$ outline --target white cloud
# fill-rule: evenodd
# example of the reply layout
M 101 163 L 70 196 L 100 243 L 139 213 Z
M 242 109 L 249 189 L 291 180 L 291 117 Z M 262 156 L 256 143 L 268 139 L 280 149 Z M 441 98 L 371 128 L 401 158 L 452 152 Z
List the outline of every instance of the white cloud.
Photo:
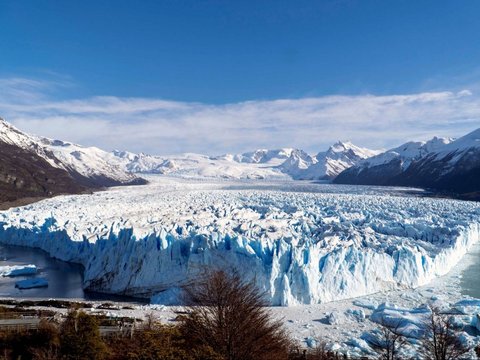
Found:
M 453 92 L 446 91 L 384 96 L 367 95 L 349 96 L 326 96 L 313 98 L 252 101 L 221 105 L 179 102 L 147 98 L 124 98 L 108 96 L 69 100 L 56 100 L 54 89 L 63 85 L 52 82 L 18 78 L 0 79 L 0 115 L 25 131 L 50 137 L 68 140 L 87 145 L 94 145 L 109 150 L 114 148 L 161 154 L 185 152 L 198 152 L 212 154 L 243 151 L 261 147 L 272 148 L 287 146 L 302 148 L 311 152 L 323 150 L 335 140 L 350 140 L 360 145 L 372 148 L 383 148 L 397 145 L 410 139 L 426 139 L 434 135 L 447 136 L 459 136 L 480 126 L 480 97 L 468 90 Z

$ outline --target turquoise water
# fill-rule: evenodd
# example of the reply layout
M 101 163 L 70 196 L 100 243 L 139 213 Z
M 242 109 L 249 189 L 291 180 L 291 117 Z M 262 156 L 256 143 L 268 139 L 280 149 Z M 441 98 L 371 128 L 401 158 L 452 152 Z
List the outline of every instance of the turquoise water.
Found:
M 6 277 L 0 277 L 0 296 L 5 297 L 30 298 L 70 298 L 85 299 L 86 296 L 82 288 L 82 278 L 83 270 L 81 266 L 57 260 L 49 256 L 44 252 L 40 250 L 23 247 L 0 245 L 0 265 L 20 265 L 33 264 L 37 266 L 37 274 L 30 276 Z M 45 288 L 38 288 L 23 290 L 15 289 L 15 281 L 26 279 L 33 277 L 40 277 L 45 278 L 49 281 L 49 286 Z
M 0 277 L 0 297 L 27 298 L 83 299 L 88 300 L 108 300 L 112 301 L 145 302 L 138 299 L 127 297 L 95 293 L 89 292 L 85 292 L 82 287 L 83 277 L 83 267 L 77 264 L 69 263 L 52 258 L 45 252 L 41 250 L 25 247 L 5 245 L 0 245 L 0 265 L 22 265 L 33 264 L 37 266 L 37 274 L 32 276 L 4 277 Z M 40 277 L 48 279 L 48 287 L 44 288 L 37 288 L 22 290 L 15 288 L 15 281 L 26 279 L 33 277 Z
M 478 244 L 473 247 L 471 251 L 463 257 L 461 261 L 469 264 L 462 272 L 460 282 L 461 290 L 461 294 L 477 298 L 480 298 L 480 244 Z

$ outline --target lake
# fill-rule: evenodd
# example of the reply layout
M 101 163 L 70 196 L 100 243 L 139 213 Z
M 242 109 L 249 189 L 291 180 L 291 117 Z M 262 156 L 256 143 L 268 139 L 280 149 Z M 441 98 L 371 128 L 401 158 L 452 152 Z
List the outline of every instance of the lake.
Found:
M 81 265 L 69 263 L 52 258 L 45 252 L 41 250 L 32 248 L 18 246 L 4 245 L 0 245 L 0 266 L 9 265 L 21 265 L 34 264 L 37 268 L 37 274 L 30 276 L 0 277 L 0 297 L 27 298 L 44 298 L 67 299 L 102 300 L 137 302 L 146 302 L 141 299 L 89 292 L 85 292 L 82 287 L 83 277 L 83 268 Z M 15 284 L 17 281 L 36 277 L 47 278 L 49 287 L 28 289 L 22 290 L 15 288 Z
M 475 244 L 469 253 L 467 253 L 461 261 L 469 264 L 461 273 L 460 285 L 462 294 L 476 298 L 480 298 L 480 244 Z

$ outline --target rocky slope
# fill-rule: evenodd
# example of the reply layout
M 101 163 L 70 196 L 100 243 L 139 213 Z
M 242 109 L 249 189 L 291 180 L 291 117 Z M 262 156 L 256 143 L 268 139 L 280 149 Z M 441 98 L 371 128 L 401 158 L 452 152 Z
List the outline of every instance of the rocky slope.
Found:
M 59 194 L 78 193 L 107 186 L 136 184 L 145 183 L 145 181 L 123 170 L 113 161 L 109 161 L 110 154 L 97 148 L 88 148 L 66 142 L 28 135 L 7 122 L 0 117 L 0 203 L 12 202 L 27 198 L 47 197 Z
M 79 193 L 87 189 L 72 178 L 69 173 L 62 169 L 57 168 L 53 166 L 44 159 L 36 154 L 16 146 L 0 142 L 0 203 L 11 202 L 24 198 L 46 197 L 64 193 Z
M 362 161 L 356 165 L 344 171 L 335 178 L 334 183 L 345 184 L 380 185 L 409 186 L 429 188 L 475 197 L 475 193 L 480 192 L 480 128 L 456 140 L 449 139 L 435 138 L 427 142 L 410 142 L 381 154 Z

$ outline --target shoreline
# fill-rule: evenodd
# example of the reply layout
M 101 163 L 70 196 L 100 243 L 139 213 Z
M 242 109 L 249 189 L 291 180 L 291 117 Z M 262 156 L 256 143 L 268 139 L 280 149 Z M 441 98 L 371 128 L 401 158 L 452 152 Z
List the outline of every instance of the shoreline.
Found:
M 337 349 L 346 349 L 345 342 L 350 339 L 360 337 L 362 333 L 372 331 L 379 326 L 368 319 L 374 310 L 368 308 L 369 304 L 379 305 L 383 303 L 390 303 L 401 309 L 409 309 L 418 307 L 429 302 L 441 302 L 452 304 L 465 299 L 472 299 L 471 295 L 463 295 L 460 283 L 462 274 L 472 263 L 475 259 L 471 258 L 457 264 L 448 274 L 434 279 L 428 284 L 412 289 L 405 289 L 379 292 L 374 294 L 320 304 L 283 307 L 279 306 L 268 307 L 272 316 L 282 321 L 286 329 L 295 340 L 307 347 L 319 342 L 324 342 Z M 91 314 L 102 314 L 112 317 L 125 317 L 142 320 L 152 315 L 164 324 L 175 324 L 177 315 L 185 308 L 181 306 L 169 306 L 150 304 L 143 304 L 121 301 L 73 299 L 34 299 L 4 297 L 0 299 L 0 305 L 15 307 L 19 306 L 39 310 L 51 310 L 64 316 L 71 307 L 78 307 Z M 348 314 L 354 311 L 363 312 L 365 319 L 356 319 Z M 335 322 L 331 322 L 332 314 Z

